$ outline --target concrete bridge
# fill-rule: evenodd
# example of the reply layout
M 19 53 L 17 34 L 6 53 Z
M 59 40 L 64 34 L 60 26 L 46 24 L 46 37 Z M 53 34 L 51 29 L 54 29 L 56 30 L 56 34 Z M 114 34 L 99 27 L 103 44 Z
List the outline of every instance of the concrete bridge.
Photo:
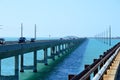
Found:
M 78 39 L 73 39 L 63 40 L 65 39 L 59 40 L 60 39 L 54 40 L 39 40 L 35 42 L 31 42 L 27 41 L 26 43 L 19 43 L 16 41 L 12 42 L 8 42 L 4 45 L 0 45 L 0 80 L 19 80 L 19 62 L 20 62 L 20 72 L 24 72 L 24 70 L 33 70 L 33 72 L 37 72 L 37 63 L 44 63 L 45 65 L 49 65 L 48 64 L 47 60 L 50 59 L 56 60 L 55 59 L 56 54 L 57 56 L 61 56 L 59 55 L 67 52 L 73 48 L 78 47 L 81 42 L 85 41 L 86 38 L 80 38 Z M 1 74 L 1 60 L 9 57 L 14 57 L 15 63 L 15 70 L 14 68 L 15 73 L 14 73 L 15 75 L 6 76 L 2 75 Z M 34 61 L 33 65 L 29 66 L 25 66 L 24 63 L 24 54 L 28 53 L 29 52 L 34 52 L 33 55 L 33 61 Z M 37 54 L 38 49 L 39 50 L 43 50 L 44 52 L 44 59 L 42 60 L 37 60 L 37 56 L 41 54 Z M 50 56 L 48 56 L 48 48 L 50 48 Z M 20 59 L 21 61 L 19 61 L 19 56 L 20 54 Z

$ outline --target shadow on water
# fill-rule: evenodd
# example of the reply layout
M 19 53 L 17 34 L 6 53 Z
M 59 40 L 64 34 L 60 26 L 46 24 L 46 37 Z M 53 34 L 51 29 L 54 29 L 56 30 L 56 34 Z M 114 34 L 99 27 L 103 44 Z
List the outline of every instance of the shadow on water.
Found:
M 24 73 L 20 73 L 20 80 L 47 80 L 45 79 L 49 80 L 47 79 L 53 74 L 56 69 L 56 66 L 58 69 L 58 66 L 61 67 L 61 65 L 66 65 L 66 69 L 67 68 L 69 68 L 67 66 L 69 66 L 65 64 L 69 64 L 71 61 L 71 59 L 69 63 L 68 62 L 66 63 L 66 59 L 68 61 L 70 60 L 68 59 L 72 57 L 73 59 L 72 60 L 76 58 L 74 57 L 73 56 L 73 55 L 78 56 L 80 60 L 81 60 L 82 60 L 83 54 L 86 48 L 88 41 L 87 39 L 85 42 L 81 43 L 79 47 L 76 49 L 76 48 L 67 53 L 66 52 L 63 56 L 62 54 L 61 57 L 56 56 L 56 60 L 54 61 L 50 59 L 48 61 L 48 65 L 46 66 L 43 64 L 39 63 L 38 66 L 38 72 L 36 73 L 31 72 L 33 71 L 25 71 Z M 52 80 L 55 80 L 54 76 L 53 76 Z M 80 56 L 77 55 L 78 53 L 79 55 Z M 72 51 L 75 50 L 74 52 Z M 73 64 L 72 62 L 71 65 Z M 79 61 L 81 62 L 83 61 Z M 24 77 L 26 78 L 23 78 Z
M 46 80 L 67 80 L 69 74 L 77 74 L 80 70 L 82 66 L 81 67 L 82 62 L 82 58 L 83 58 L 86 48 L 87 44 L 88 44 L 88 40 L 87 40 L 82 44 L 73 52 L 69 55 L 61 62 L 56 66 L 54 68 L 51 73 L 47 78 L 46 76 Z

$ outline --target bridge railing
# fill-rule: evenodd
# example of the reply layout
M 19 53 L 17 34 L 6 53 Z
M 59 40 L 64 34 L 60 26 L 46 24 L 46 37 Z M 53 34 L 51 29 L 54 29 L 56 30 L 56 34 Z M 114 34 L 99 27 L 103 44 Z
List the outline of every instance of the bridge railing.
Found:
M 106 51 L 108 52 L 104 52 L 104 54 L 99 56 L 101 57 L 98 59 L 94 59 L 94 63 L 93 63 L 90 65 L 85 65 L 85 70 L 84 70 L 80 73 L 77 75 L 69 75 L 69 80 L 91 80 L 90 77 L 93 72 L 94 76 L 97 74 L 98 70 L 102 68 L 102 67 L 105 63 L 115 52 L 120 46 L 120 43 L 117 44 L 110 49 Z M 109 66 L 111 64 L 110 62 Z M 104 74 L 106 72 L 105 70 Z M 99 78 L 102 79 L 102 78 L 103 77 Z

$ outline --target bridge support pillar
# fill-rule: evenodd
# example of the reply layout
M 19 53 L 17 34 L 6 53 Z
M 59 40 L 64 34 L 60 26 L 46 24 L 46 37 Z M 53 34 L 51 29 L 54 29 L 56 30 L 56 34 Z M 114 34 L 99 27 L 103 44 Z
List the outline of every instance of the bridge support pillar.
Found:
M 70 51 L 71 50 L 71 46 L 69 42 L 68 44 L 68 50 Z
M 55 55 L 57 55 L 57 46 L 55 46 Z
M 67 50 L 65 50 L 67 54 L 68 51 L 67 44 L 65 44 L 65 48 Z
M 55 60 L 55 54 L 54 56 L 55 48 L 53 47 L 51 47 L 51 55 L 53 60 Z
M 62 44 L 62 54 L 64 54 L 64 44 Z
M 59 45 L 57 45 L 56 48 L 56 52 L 58 56 L 59 57 L 60 57 L 59 53 L 60 55 L 59 49 Z
M 58 57 L 60 57 L 60 53 L 61 53 L 60 49 L 60 45 L 58 45 Z
M 15 78 L 18 80 L 19 80 L 19 55 L 15 56 Z
M 67 48 L 67 52 L 69 52 L 69 47 L 67 42 L 66 46 Z
M 57 48 L 57 46 L 55 46 L 55 54 L 58 55 Z
M 45 48 L 44 51 L 44 64 L 47 65 L 48 65 L 47 60 L 47 48 Z
M 60 43 L 60 54 L 62 54 L 62 45 Z
M 0 77 L 1 75 L 1 58 L 0 60 Z
M 68 51 L 70 51 L 68 42 L 67 45 Z
M 21 67 L 20 72 L 24 72 L 23 66 L 24 62 L 24 54 L 21 54 L 21 60 L 20 69 Z
M 35 49 L 34 54 L 34 67 L 33 72 L 37 72 L 37 51 Z

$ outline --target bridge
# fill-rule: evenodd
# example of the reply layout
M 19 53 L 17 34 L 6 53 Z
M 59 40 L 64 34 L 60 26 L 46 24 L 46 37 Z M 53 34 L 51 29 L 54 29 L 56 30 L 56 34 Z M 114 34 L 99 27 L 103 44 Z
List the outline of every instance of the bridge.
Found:
M 61 57 L 60 56 L 60 54 L 63 54 L 74 48 L 77 48 L 75 47 L 80 46 L 78 45 L 87 39 L 85 38 L 81 38 L 77 39 L 70 39 L 64 40 L 66 39 L 59 40 L 61 39 L 51 40 L 38 40 L 34 42 L 26 41 L 28 42 L 23 43 L 19 43 L 16 41 L 9 41 L 5 43 L 7 44 L 1 45 L 0 46 L 0 80 L 19 80 L 19 62 L 20 62 L 20 72 L 24 72 L 24 70 L 33 70 L 33 72 L 37 72 L 37 63 L 45 63 L 43 64 L 48 65 L 48 59 L 52 59 L 55 60 L 55 56 Z M 14 57 L 15 62 L 14 65 L 15 63 L 14 69 L 15 67 L 14 72 L 15 75 L 8 75 L 10 76 L 1 75 L 1 60 L 6 58 L 10 58 L 8 57 Z M 25 66 L 24 63 L 24 54 L 28 53 L 29 52 L 33 52 L 33 61 L 34 61 L 33 65 L 29 66 Z M 44 52 L 44 59 L 42 60 L 37 60 L 37 56 L 39 55 L 40 57 L 40 54 L 37 54 L 38 49 L 39 50 L 43 50 Z M 50 56 L 48 56 L 48 48 L 50 48 Z M 21 61 L 19 61 L 19 56 L 20 54 L 20 59 Z
M 119 68 L 120 62 L 120 43 L 118 43 L 110 49 L 103 53 L 103 55 L 100 55 L 98 59 L 94 59 L 92 64 L 87 64 L 85 65 L 85 69 L 81 72 L 78 74 L 72 74 L 68 75 L 68 79 L 71 80 L 116 80 L 117 78 Z

